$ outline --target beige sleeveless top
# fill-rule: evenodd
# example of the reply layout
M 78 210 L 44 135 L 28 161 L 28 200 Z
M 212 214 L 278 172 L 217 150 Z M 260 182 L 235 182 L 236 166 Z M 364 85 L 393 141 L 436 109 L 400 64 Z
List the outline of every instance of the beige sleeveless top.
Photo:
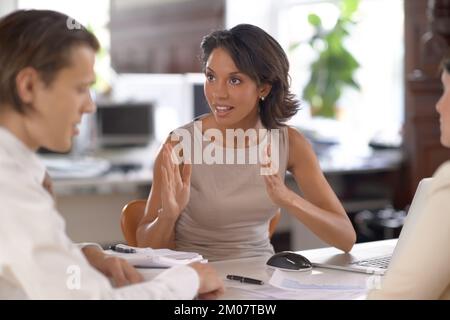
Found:
M 270 255 L 274 253 L 269 237 L 269 222 L 279 208 L 273 204 L 267 193 L 259 163 L 253 164 L 248 161 L 244 164 L 226 163 L 225 156 L 233 152 L 237 160 L 237 152 L 245 152 L 245 159 L 249 159 L 249 153 L 259 146 L 255 144 L 246 148 L 237 149 L 220 147 L 216 145 L 216 152 L 223 152 L 224 164 L 215 164 L 199 163 L 191 156 L 192 163 L 191 190 L 189 202 L 177 221 L 175 229 L 176 250 L 198 252 L 210 261 L 242 258 L 265 255 Z M 279 174 L 284 180 L 288 159 L 288 135 L 287 126 L 279 129 Z M 204 149 L 212 141 L 203 141 L 199 125 L 202 121 L 194 121 L 180 128 L 190 133 L 192 154 L 195 142 Z M 261 143 L 266 140 L 262 138 Z

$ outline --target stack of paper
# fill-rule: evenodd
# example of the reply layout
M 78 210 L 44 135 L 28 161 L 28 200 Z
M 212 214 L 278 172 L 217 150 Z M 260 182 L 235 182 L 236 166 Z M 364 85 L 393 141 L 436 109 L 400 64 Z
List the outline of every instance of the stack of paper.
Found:
M 283 271 L 276 269 L 268 283 L 274 287 L 283 291 L 270 290 L 269 292 L 279 299 L 337 299 L 341 300 L 354 299 L 364 299 L 368 291 L 369 279 L 368 274 L 356 274 L 352 272 L 345 272 L 339 271 L 324 273 L 316 269 L 309 273 L 299 273 Z M 339 276 L 335 275 L 339 272 Z
M 115 256 L 117 256 L 126 260 L 132 265 L 136 267 L 147 268 L 166 268 L 179 265 L 184 265 L 196 262 L 208 262 L 200 254 L 193 252 L 176 251 L 168 249 L 162 249 L 142 248 L 119 245 L 122 248 L 134 249 L 135 253 L 129 253 L 119 252 L 111 250 L 107 250 L 106 253 Z

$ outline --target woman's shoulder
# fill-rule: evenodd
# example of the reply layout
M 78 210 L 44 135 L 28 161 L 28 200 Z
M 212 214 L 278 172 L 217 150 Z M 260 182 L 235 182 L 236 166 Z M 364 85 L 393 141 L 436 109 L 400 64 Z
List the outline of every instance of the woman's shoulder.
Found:
M 295 167 L 303 170 L 314 167 L 317 160 L 312 146 L 308 139 L 304 135 L 301 131 L 296 128 L 291 126 L 287 126 L 287 130 L 289 142 L 289 149 L 288 170 L 293 171 Z M 301 159 L 304 161 L 297 161 Z
M 300 130 L 294 127 L 290 126 L 286 126 L 286 128 L 289 140 L 289 145 L 291 150 L 300 149 L 304 149 L 304 148 L 308 149 L 312 148 L 312 147 L 309 141 Z
M 205 128 L 207 129 L 210 124 L 212 115 L 208 113 L 207 114 L 203 114 L 194 118 L 194 119 L 187 123 L 177 128 L 170 133 L 172 133 L 176 131 L 176 130 L 183 129 L 191 130 L 193 129 L 195 125 L 199 125 L 203 128 Z
M 211 125 L 211 120 L 212 114 L 204 114 L 195 118 L 191 121 L 185 124 L 178 127 L 170 132 L 167 137 L 164 143 L 170 143 L 174 147 L 179 143 L 180 139 L 187 139 L 187 141 L 193 141 L 195 137 L 195 139 L 199 139 L 198 134 L 203 134 L 205 130 L 207 130 Z
M 433 192 L 443 188 L 450 189 L 450 161 L 446 161 L 438 168 L 433 176 L 432 188 Z

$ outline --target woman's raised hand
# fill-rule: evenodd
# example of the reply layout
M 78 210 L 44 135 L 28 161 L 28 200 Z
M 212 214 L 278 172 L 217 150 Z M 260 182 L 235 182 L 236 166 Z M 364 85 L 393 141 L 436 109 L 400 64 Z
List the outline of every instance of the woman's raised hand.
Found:
M 184 162 L 181 175 L 179 166 L 175 164 L 172 157 L 175 157 L 172 146 L 166 143 L 163 147 L 162 158 L 162 183 L 161 190 L 162 210 L 161 214 L 177 219 L 189 201 L 190 193 L 190 181 L 192 170 L 192 165 Z

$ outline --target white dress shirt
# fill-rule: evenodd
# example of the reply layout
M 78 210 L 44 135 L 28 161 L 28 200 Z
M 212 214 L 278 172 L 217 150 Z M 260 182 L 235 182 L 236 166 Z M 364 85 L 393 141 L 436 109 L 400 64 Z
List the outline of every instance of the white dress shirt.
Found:
M 450 299 L 450 160 L 436 170 L 424 209 L 412 231 L 412 236 L 400 256 L 393 260 L 381 284 L 381 289 L 372 291 L 369 295 L 368 299 Z
M 151 281 L 114 289 L 106 277 L 90 265 L 80 250 L 68 237 L 65 232 L 65 223 L 55 207 L 54 200 L 42 186 L 45 170 L 37 155 L 6 129 L 0 126 L 0 299 L 173 299 L 191 299 L 195 297 L 199 284 L 199 278 L 195 270 L 186 266 L 176 267 L 165 271 Z

